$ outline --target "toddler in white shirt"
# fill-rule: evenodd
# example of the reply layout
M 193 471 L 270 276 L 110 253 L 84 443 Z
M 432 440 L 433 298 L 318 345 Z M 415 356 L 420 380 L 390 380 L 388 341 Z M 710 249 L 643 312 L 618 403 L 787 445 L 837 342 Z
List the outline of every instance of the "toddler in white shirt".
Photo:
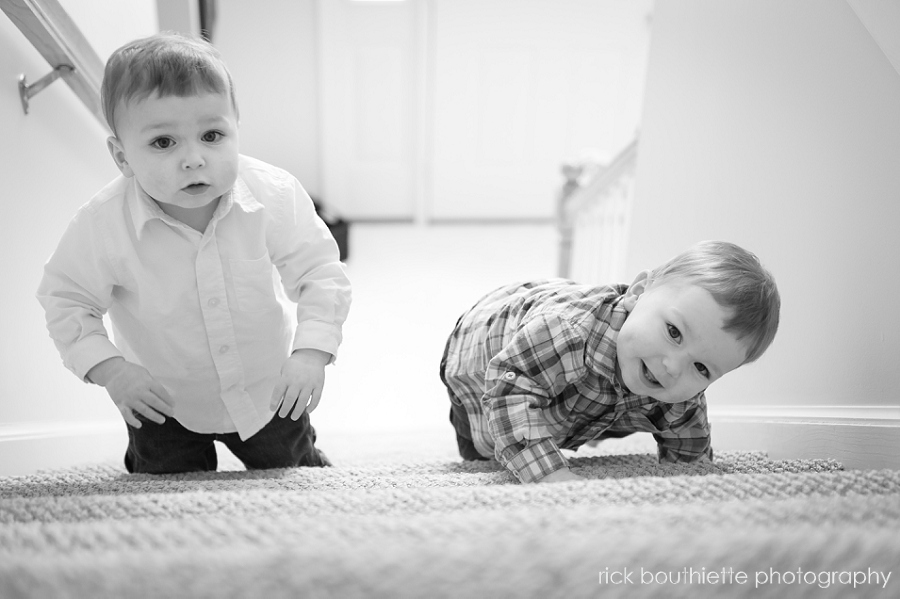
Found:
M 46 265 L 37 296 L 46 312 L 48 329 L 67 367 L 81 379 L 104 386 L 126 421 L 129 439 L 124 462 L 129 472 L 164 473 L 217 469 L 214 441 L 223 442 L 249 469 L 330 465 L 315 445 L 315 433 L 308 416 L 321 400 L 325 366 L 335 360 L 352 295 L 335 241 L 299 182 L 285 171 L 239 154 L 238 133 L 239 115 L 232 78 L 218 52 L 205 41 L 166 33 L 135 41 L 115 51 L 107 63 L 102 88 L 103 111 L 113 134 L 108 140 L 109 150 L 121 174 L 78 211 Z M 113 330 L 113 344 L 101 320 L 108 311 Z

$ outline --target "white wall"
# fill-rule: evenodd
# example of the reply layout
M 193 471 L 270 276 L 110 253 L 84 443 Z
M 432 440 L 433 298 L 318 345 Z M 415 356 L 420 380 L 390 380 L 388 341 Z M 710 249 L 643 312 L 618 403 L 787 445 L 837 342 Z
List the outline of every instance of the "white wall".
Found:
M 77 25 L 104 63 L 113 51 L 129 41 L 156 33 L 159 29 L 158 25 L 156 0 L 131 0 L 124 2 L 113 0 L 91 0 L 87 2 L 80 0 L 58 0 L 62 6 Z M 189 0 L 173 0 L 183 2 Z
M 654 265 L 699 239 L 729 239 L 756 252 L 777 278 L 783 301 L 780 332 L 766 356 L 713 385 L 709 395 L 713 404 L 886 405 L 899 404 L 900 353 L 900 77 L 845 0 L 658 0 L 655 10 L 628 259 L 629 273 Z
M 75 211 L 118 172 L 105 148 L 107 133 L 64 82 L 58 80 L 32 99 L 28 116 L 22 112 L 17 87 L 18 74 L 25 73 L 31 83 L 50 71 L 50 67 L 5 14 L 0 12 L 0 129 L 3 139 L 0 149 L 4 212 L 0 222 L 0 261 L 4 287 L 0 302 L 0 329 L 3 339 L 0 349 L 0 432 L 16 423 L 110 420 L 121 419 L 103 389 L 83 384 L 62 366 L 61 360 L 47 333 L 43 313 L 35 297 L 44 264 Z M 89 39 L 104 61 L 110 52 L 133 37 L 151 34 L 155 29 L 155 3 L 151 0 L 120 2 L 116 0 L 94 0 L 90 3 L 69 0 L 61 2 Z

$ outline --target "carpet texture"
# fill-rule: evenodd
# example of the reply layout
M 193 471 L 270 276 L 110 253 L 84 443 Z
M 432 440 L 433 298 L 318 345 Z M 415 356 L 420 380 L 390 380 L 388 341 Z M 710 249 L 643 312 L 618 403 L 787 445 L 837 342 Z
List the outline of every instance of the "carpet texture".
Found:
M 590 480 L 550 485 L 519 485 L 494 462 L 462 463 L 445 446 L 438 451 L 410 451 L 419 441 L 389 444 L 394 450 L 367 453 L 365 445 L 346 455 L 330 453 L 335 468 L 224 472 L 167 476 L 127 475 L 121 466 L 109 464 L 0 479 L 0 597 L 386 597 L 787 597 L 898 597 L 900 589 L 900 470 L 851 471 L 832 460 L 772 461 L 761 453 L 722 453 L 713 464 L 660 466 L 647 447 L 622 440 L 577 452 L 572 468 Z

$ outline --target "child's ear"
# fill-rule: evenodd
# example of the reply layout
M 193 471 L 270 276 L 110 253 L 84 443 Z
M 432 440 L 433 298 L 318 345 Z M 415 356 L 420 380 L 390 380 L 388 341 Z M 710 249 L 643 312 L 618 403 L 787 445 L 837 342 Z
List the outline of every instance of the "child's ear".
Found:
M 637 275 L 632 283 L 628 288 L 624 296 L 623 305 L 626 311 L 630 313 L 633 309 L 639 297 L 646 291 L 649 281 L 650 270 L 643 270 Z
M 135 174 L 128 164 L 122 144 L 116 137 L 110 136 L 107 140 L 108 149 L 116 165 L 125 177 L 131 177 Z

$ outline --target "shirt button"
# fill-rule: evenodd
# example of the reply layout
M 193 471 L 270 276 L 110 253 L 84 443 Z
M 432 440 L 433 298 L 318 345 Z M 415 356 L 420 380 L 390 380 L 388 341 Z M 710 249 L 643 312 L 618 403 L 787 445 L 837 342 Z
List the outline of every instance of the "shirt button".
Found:
M 220 354 L 224 354 L 229 351 L 229 346 L 227 345 L 222 345 L 219 350 Z
M 219 299 L 217 298 L 213 298 L 208 301 L 208 305 L 211 307 L 217 307 L 219 303 Z
M 516 376 L 514 372 L 507 372 L 504 374 L 504 378 L 507 380 L 513 380 Z

